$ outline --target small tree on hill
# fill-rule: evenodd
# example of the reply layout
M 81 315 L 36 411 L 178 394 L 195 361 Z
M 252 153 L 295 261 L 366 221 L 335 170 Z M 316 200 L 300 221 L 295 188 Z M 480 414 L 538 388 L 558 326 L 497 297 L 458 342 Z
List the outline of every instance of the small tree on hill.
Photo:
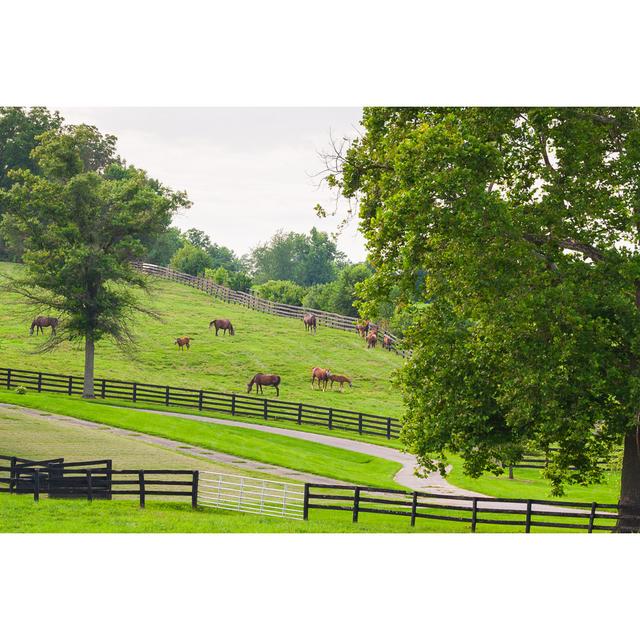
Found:
M 139 303 L 136 289 L 145 289 L 145 278 L 133 268 L 131 261 L 141 257 L 145 250 L 142 240 L 167 229 L 175 210 L 189 205 L 186 194 L 169 190 L 134 167 L 125 167 L 115 155 L 115 137 L 101 135 L 95 128 L 81 125 L 43 134 L 32 154 L 40 173 L 24 169 L 11 172 L 12 188 L 0 192 L 0 211 L 4 214 L 1 230 L 9 242 L 18 237 L 24 248 L 25 275 L 8 281 L 5 287 L 22 295 L 40 309 L 52 309 L 62 316 L 61 328 L 44 347 L 51 350 L 65 340 L 83 340 L 85 345 L 84 397 L 93 397 L 95 343 L 108 337 L 125 348 L 132 344 L 131 319 L 134 311 L 150 312 Z

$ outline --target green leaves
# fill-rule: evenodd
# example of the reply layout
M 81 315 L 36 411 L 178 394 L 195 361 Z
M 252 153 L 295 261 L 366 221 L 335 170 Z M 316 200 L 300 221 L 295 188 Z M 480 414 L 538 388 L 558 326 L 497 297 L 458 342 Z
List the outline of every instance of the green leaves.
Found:
M 412 311 L 406 339 L 415 356 L 397 374 L 407 407 L 405 441 L 428 467 L 433 456 L 444 460 L 448 450 L 462 454 L 468 473 L 496 472 L 530 448 L 555 449 L 546 473 L 557 494 L 565 482 L 591 482 L 601 477 L 600 461 L 634 425 L 639 405 L 640 259 L 636 249 L 640 241 L 640 128 L 637 109 L 473 108 L 369 109 L 364 110 L 365 136 L 351 145 L 336 181 L 346 196 L 359 196 L 361 225 L 376 272 L 361 288 L 366 313 L 394 297 L 397 305 Z

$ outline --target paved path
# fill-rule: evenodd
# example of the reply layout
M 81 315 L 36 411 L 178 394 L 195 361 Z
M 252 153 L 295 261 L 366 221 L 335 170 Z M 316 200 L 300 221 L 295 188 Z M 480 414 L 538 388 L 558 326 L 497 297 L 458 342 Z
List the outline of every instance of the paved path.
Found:
M 459 488 L 450 484 L 437 472 L 433 472 L 426 478 L 421 478 L 415 475 L 414 471 L 417 465 L 416 456 L 389 447 L 328 435 L 264 425 L 224 419 L 203 415 L 185 414 L 176 412 L 147 409 L 134 409 L 142 412 L 188 419 L 202 422 L 226 425 L 260 431 L 302 440 L 323 444 L 345 450 L 371 455 L 401 464 L 402 468 L 393 479 L 399 484 L 413 490 L 449 495 L 480 496 L 484 495 Z

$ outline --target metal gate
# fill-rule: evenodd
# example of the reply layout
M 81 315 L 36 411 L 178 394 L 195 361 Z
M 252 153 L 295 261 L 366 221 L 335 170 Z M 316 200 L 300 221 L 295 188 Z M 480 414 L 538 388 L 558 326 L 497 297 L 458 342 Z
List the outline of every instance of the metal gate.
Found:
M 198 494 L 198 504 L 202 506 L 298 520 L 303 520 L 304 490 L 304 485 L 249 477 L 245 476 L 218 473 L 200 470 Z

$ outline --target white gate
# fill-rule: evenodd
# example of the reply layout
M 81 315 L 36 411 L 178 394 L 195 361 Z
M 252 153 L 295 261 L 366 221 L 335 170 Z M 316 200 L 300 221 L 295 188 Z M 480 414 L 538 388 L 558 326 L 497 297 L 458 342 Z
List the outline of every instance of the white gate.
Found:
M 303 520 L 304 485 L 260 479 L 237 475 L 218 473 L 207 471 L 199 471 L 198 504 L 203 506 L 299 520 Z

